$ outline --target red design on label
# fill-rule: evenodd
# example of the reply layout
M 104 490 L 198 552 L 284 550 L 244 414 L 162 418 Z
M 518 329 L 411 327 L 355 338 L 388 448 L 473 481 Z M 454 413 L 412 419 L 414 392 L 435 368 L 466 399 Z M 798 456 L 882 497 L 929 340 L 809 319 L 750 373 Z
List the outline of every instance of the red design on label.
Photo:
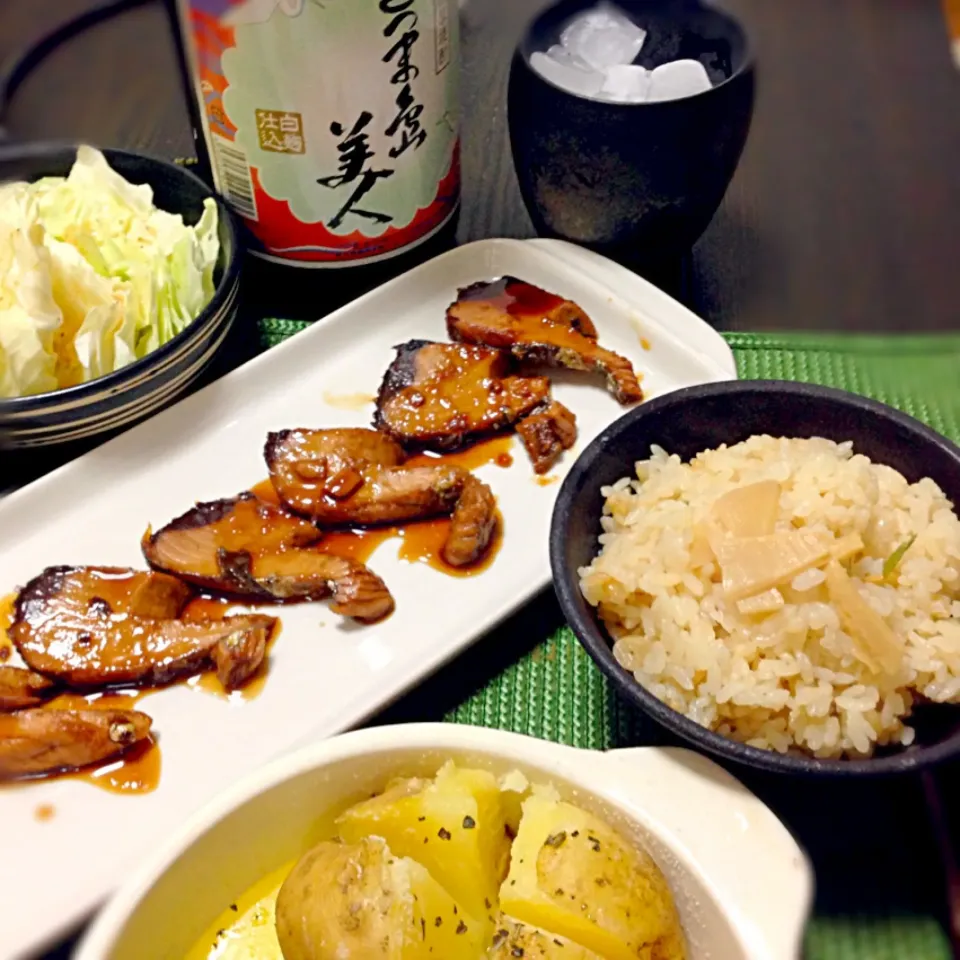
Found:
M 191 29 L 196 49 L 197 66 L 203 99 L 203 108 L 212 131 L 233 140 L 237 130 L 227 115 L 223 103 L 223 94 L 228 85 L 222 71 L 221 60 L 224 51 L 235 45 L 234 28 L 222 25 L 216 18 L 196 9 L 191 9 Z
M 315 262 L 331 262 L 367 259 L 396 251 L 415 242 L 435 230 L 447 219 L 458 200 L 460 192 L 460 146 L 457 140 L 450 170 L 440 183 L 434 200 L 426 207 L 419 210 L 413 220 L 402 228 L 388 227 L 380 237 L 368 237 L 357 231 L 348 235 L 333 234 L 321 222 L 305 223 L 293 214 L 287 201 L 274 198 L 265 191 L 260 183 L 256 167 L 251 167 L 251 179 L 255 190 L 258 221 L 247 224 L 262 243 L 265 252 L 285 259 Z M 309 247 L 326 249 L 296 249 Z

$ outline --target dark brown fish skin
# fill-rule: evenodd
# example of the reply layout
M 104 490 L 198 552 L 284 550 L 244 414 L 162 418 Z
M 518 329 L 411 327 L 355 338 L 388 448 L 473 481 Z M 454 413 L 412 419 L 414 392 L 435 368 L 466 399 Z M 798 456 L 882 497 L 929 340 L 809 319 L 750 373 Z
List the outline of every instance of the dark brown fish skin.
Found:
M 57 685 L 49 679 L 30 670 L 12 666 L 0 666 L 0 712 L 14 711 L 39 705 L 57 692 Z
M 144 557 L 153 569 L 165 571 L 206 589 L 233 595 L 270 599 L 279 599 L 248 580 L 238 580 L 222 562 L 223 555 L 251 554 L 306 547 L 319 541 L 323 534 L 314 524 L 280 507 L 262 501 L 248 493 L 234 498 L 199 504 L 155 533 L 148 530 L 141 542 Z
M 454 465 L 403 466 L 404 452 L 395 441 L 373 430 L 296 430 L 270 435 L 265 451 L 273 485 L 282 501 L 295 512 L 311 517 L 324 526 L 376 525 L 424 519 L 453 513 L 468 483 L 479 483 L 490 494 L 483 502 L 495 503 L 492 492 L 468 471 Z M 350 478 L 350 483 L 342 484 L 344 477 Z
M 385 374 L 377 399 L 374 427 L 392 437 L 410 451 L 449 451 L 506 429 L 549 398 L 550 384 L 546 377 L 522 377 L 513 375 L 511 357 L 503 351 L 467 345 L 414 340 L 395 347 L 397 356 Z
M 383 581 L 362 564 L 320 552 L 321 530 L 302 517 L 248 494 L 232 499 L 200 504 L 159 531 L 145 536 L 142 542 L 145 558 L 155 568 L 163 569 L 220 594 L 273 602 L 334 598 L 333 611 L 362 620 L 376 619 L 393 610 L 393 600 Z M 346 470 L 340 469 L 337 494 L 347 489 Z
M 383 580 L 363 564 L 350 558 L 324 552 L 318 549 L 258 555 L 243 562 L 247 576 L 280 599 L 299 599 L 318 600 L 332 597 L 331 609 L 336 613 L 364 622 L 380 620 L 390 614 L 395 606 L 394 599 Z
M 589 318 L 575 303 L 557 298 L 558 306 L 536 313 L 511 313 L 493 297 L 485 300 L 483 293 L 488 284 L 475 284 L 460 291 L 457 300 L 447 309 L 447 329 L 451 339 L 460 342 L 507 350 L 520 362 L 540 366 L 560 367 L 578 371 L 601 373 L 605 376 L 608 390 L 625 406 L 643 400 L 643 392 L 631 363 L 625 358 L 600 346 L 596 339 L 596 330 Z M 513 278 L 503 278 L 507 282 L 524 283 Z
M 118 756 L 150 735 L 152 719 L 141 711 L 110 709 L 69 710 L 38 709 L 26 709 L 0 716 L 0 781 L 29 777 L 80 768 Z
M 115 597 L 112 604 L 96 597 L 91 600 L 75 589 L 78 568 L 49 568 L 23 588 L 18 596 L 9 635 L 28 668 L 72 689 L 89 690 L 124 684 L 161 684 L 211 667 L 216 645 L 240 633 L 263 634 L 265 643 L 277 623 L 275 618 L 258 615 L 237 616 L 206 623 L 192 623 L 174 619 L 137 616 L 122 606 Z
M 59 565 L 47 568 L 18 594 L 14 612 L 16 617 L 21 603 L 28 601 L 37 604 L 54 597 L 83 609 L 94 608 L 102 612 L 119 612 L 141 617 L 160 618 L 176 618 L 194 594 L 190 586 L 178 578 L 161 572 L 140 571 L 127 568 Z
M 221 555 L 221 567 L 250 595 L 258 594 L 276 601 L 304 600 L 317 601 L 332 597 L 331 609 L 338 614 L 366 622 L 379 620 L 394 610 L 394 600 L 383 580 L 361 562 L 324 552 L 322 548 L 271 552 L 227 554 Z
M 598 340 L 598 333 L 591 319 L 581 307 L 576 303 L 546 291 L 541 291 L 552 303 L 544 314 L 549 320 L 562 326 L 567 326 L 593 340 Z M 533 286 L 514 276 L 507 275 L 493 281 L 479 281 L 458 290 L 458 302 L 471 301 L 491 301 L 491 295 L 504 294 L 514 285 L 525 286 Z
M 576 415 L 558 401 L 553 400 L 528 416 L 517 425 L 517 432 L 533 464 L 535 473 L 541 475 L 550 471 L 565 450 L 572 448 L 576 441 L 577 435 Z

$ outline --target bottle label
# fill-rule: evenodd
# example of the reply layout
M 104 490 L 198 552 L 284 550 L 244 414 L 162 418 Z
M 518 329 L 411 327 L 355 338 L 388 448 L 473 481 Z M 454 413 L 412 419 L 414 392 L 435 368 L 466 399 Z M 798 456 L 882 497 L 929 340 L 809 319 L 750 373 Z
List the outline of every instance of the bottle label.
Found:
M 274 259 L 318 266 L 381 259 L 427 239 L 449 219 L 459 202 L 459 44 L 456 0 L 179 0 L 180 18 L 216 186 L 246 223 L 262 248 L 253 252 Z

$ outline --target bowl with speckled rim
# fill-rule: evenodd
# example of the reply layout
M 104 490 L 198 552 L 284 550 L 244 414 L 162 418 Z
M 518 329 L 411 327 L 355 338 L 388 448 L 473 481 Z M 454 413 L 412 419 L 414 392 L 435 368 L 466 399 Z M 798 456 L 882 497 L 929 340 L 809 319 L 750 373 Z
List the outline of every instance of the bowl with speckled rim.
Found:
M 181 165 L 130 151 L 107 149 L 102 150 L 110 166 L 131 183 L 151 185 L 157 208 L 182 215 L 189 225 L 198 222 L 206 198 L 213 197 L 218 209 L 220 249 L 213 298 L 200 314 L 174 338 L 143 357 L 114 372 L 79 385 L 37 395 L 0 399 L 0 431 L 13 451 L 64 448 L 109 438 L 173 404 L 200 378 L 222 346 L 237 314 L 242 253 L 236 219 L 228 207 L 205 183 Z M 0 150 L 0 182 L 19 180 L 33 181 L 45 176 L 67 176 L 76 157 L 76 145 L 40 144 L 3 146 Z
M 750 746 L 710 731 L 672 709 L 641 686 L 615 659 L 610 635 L 580 590 L 578 570 L 589 564 L 598 551 L 603 498 L 600 489 L 634 473 L 635 462 L 648 457 L 653 443 L 685 460 L 722 444 L 733 445 L 758 434 L 796 438 L 823 437 L 837 442 L 852 441 L 854 451 L 900 471 L 911 483 L 930 476 L 954 504 L 960 503 L 960 447 L 913 418 L 879 402 L 831 388 L 785 381 L 728 381 L 679 390 L 654 399 L 627 413 L 601 434 L 579 456 L 559 491 L 551 523 L 550 554 L 555 590 L 565 617 L 582 644 L 611 682 L 617 694 L 695 748 L 733 762 L 778 773 L 815 777 L 856 777 L 904 774 L 960 757 L 960 706 L 927 704 L 917 707 L 910 721 L 916 730 L 916 742 L 907 748 L 882 748 L 869 759 L 828 760 L 797 753 L 783 754 Z

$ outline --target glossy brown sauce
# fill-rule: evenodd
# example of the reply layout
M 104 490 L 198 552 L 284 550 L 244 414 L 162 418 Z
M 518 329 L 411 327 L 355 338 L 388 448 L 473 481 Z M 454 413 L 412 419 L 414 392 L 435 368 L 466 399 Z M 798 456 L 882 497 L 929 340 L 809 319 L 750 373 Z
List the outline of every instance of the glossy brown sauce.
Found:
M 512 319 L 498 321 L 494 319 L 481 320 L 481 325 L 488 323 L 503 331 L 509 330 L 515 339 L 532 343 L 545 343 L 557 347 L 571 349 L 585 355 L 592 354 L 599 349 L 594 337 L 585 335 L 580 328 L 584 324 L 593 325 L 578 306 L 562 297 L 511 277 L 503 277 L 484 284 L 477 284 L 459 293 L 465 316 L 469 318 L 469 302 L 481 303 Z
M 328 553 L 351 559 L 359 563 L 366 564 L 379 546 L 388 540 L 396 538 L 401 534 L 399 528 L 391 526 L 364 529 L 360 528 L 330 531 L 326 532 L 319 548 Z
M 89 595 L 101 598 L 114 610 L 128 610 L 137 590 L 150 580 L 151 574 L 144 571 L 131 573 L 128 569 L 115 572 L 101 569 L 89 571 L 85 578 L 85 583 L 90 585 Z
M 280 507 L 281 503 L 270 477 L 267 477 L 265 480 L 261 481 L 249 489 L 251 494 L 263 501 Z
M 446 517 L 410 525 L 400 531 L 402 542 L 398 555 L 400 559 L 413 563 L 424 563 L 433 568 L 450 576 L 462 578 L 475 576 L 487 570 L 494 562 L 502 546 L 504 525 L 502 514 L 497 510 L 496 528 L 485 553 L 476 563 L 460 567 L 453 567 L 442 560 L 441 549 L 447 537 L 451 521 Z
M 239 605 L 233 600 L 208 594 L 202 594 L 190 600 L 181 613 L 180 619 L 190 622 L 205 622 L 222 620 L 232 612 L 236 612 Z
M 64 777 L 89 783 L 110 792 L 142 794 L 152 792 L 159 785 L 162 764 L 161 751 L 155 739 L 152 736 L 136 744 L 123 754 L 93 767 L 63 774 Z
M 158 787 L 161 770 L 161 750 L 152 734 L 120 755 L 78 770 L 45 775 L 36 779 L 62 778 L 83 781 L 108 791 L 122 793 L 149 793 Z M 117 709 L 124 710 L 139 710 L 138 701 L 159 688 L 144 687 L 89 694 L 63 693 L 44 703 L 42 709 L 61 710 Z
M 15 592 L 0 598 L 0 663 L 7 661 L 12 654 L 12 642 L 9 636 L 9 629 L 12 624 L 14 615 L 14 607 L 17 595 Z
M 184 681 L 190 688 L 232 701 L 247 701 L 255 699 L 263 691 L 268 674 L 270 653 L 282 629 L 282 622 L 279 618 L 268 641 L 263 663 L 254 675 L 240 688 L 230 691 L 225 689 L 214 671 L 208 671 L 194 675 Z M 221 620 L 230 615 L 254 612 L 257 608 L 226 598 L 204 593 L 192 599 L 181 613 L 181 619 L 193 622 Z
M 141 794 L 150 792 L 158 787 L 162 765 L 161 748 L 152 735 L 122 754 L 79 770 L 41 775 L 35 779 L 63 778 L 83 781 L 112 792 Z M 166 687 L 144 686 L 123 688 L 87 694 L 68 692 L 59 694 L 41 705 L 42 710 L 74 710 L 107 709 L 132 710 L 140 709 L 139 700 Z M 271 635 L 263 666 L 240 690 L 226 691 L 214 671 L 207 671 L 175 682 L 172 686 L 183 685 L 229 700 L 252 700 L 262 692 L 267 678 L 269 652 L 280 631 L 279 623 Z M 232 613 L 247 612 L 250 608 L 236 602 L 208 595 L 200 595 L 189 602 L 181 615 L 183 619 L 196 622 L 222 619 Z M 123 595 L 129 598 L 133 577 L 104 579 L 108 584 L 103 599 L 117 603 Z M 3 619 L 5 610 L 12 610 L 11 597 L 0 600 L 0 624 L 6 627 L 10 618 Z M 54 815 L 52 807 L 37 807 L 36 819 L 49 819 Z M 51 812 L 41 815 L 40 811 L 47 809 Z
M 459 293 L 462 301 L 483 301 L 514 316 L 541 319 L 565 302 L 564 298 L 531 284 L 509 277 L 502 277 L 483 284 L 476 284 Z
M 545 487 L 550 486 L 558 482 L 559 477 L 555 475 L 549 475 L 545 476 L 539 476 L 535 477 L 535 482 L 539 485 Z
M 351 558 L 358 562 L 367 563 L 380 545 L 389 540 L 398 539 L 400 543 L 397 555 L 399 559 L 412 563 L 423 563 L 450 576 L 461 578 L 475 576 L 491 566 L 503 544 L 503 519 L 498 510 L 497 527 L 486 552 L 479 562 L 463 567 L 454 567 L 443 561 L 441 551 L 448 535 L 451 522 L 449 517 L 436 518 L 402 525 L 332 531 L 325 535 L 320 547 L 330 553 Z
M 491 566 L 502 545 L 503 521 L 498 511 L 497 530 L 485 555 L 479 563 L 461 568 L 453 567 L 443 561 L 441 551 L 450 527 L 450 517 L 445 517 L 397 525 L 327 531 L 318 546 L 326 552 L 349 558 L 361 563 L 368 563 L 374 552 L 386 541 L 396 539 L 401 541 L 397 556 L 407 562 L 424 563 L 451 576 L 460 577 L 474 576 Z M 470 471 L 489 464 L 508 469 L 514 462 L 513 453 L 514 439 L 511 434 L 494 437 L 457 451 L 442 454 L 428 453 L 414 455 L 405 460 L 405 465 L 418 466 L 450 464 Z M 271 480 L 267 478 L 252 487 L 250 492 L 260 499 L 273 504 L 281 503 Z M 227 610 L 230 602 L 211 598 L 199 598 L 189 604 L 184 616 L 189 619 L 195 604 L 200 603 L 204 611 Z
M 463 449 L 441 454 L 435 453 L 418 454 L 408 458 L 403 465 L 416 466 L 436 465 L 441 463 L 460 467 L 467 470 L 474 470 L 487 465 L 494 465 L 504 468 L 510 467 L 514 463 L 512 451 L 514 444 L 514 438 L 510 433 L 484 440 Z

